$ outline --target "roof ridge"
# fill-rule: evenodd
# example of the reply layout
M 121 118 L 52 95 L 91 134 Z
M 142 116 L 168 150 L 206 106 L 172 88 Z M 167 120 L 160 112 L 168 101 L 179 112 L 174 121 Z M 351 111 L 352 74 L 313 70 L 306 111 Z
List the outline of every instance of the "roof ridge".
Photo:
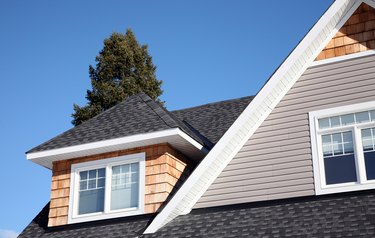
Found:
M 199 105 L 185 108 L 169 111 L 173 113 L 175 112 L 178 112 L 187 110 L 194 109 L 211 105 L 213 105 L 221 103 L 235 101 L 244 99 L 249 98 L 253 98 L 256 96 L 254 95 L 250 95 L 252 96 L 247 96 L 236 98 L 228 99 L 220 101 L 213 102 L 200 105 Z
M 213 144 L 213 143 L 203 136 L 199 131 L 194 128 L 189 128 L 193 126 L 190 126 L 186 125 L 186 123 L 178 118 L 165 108 L 160 105 L 150 98 L 147 94 L 143 93 L 142 92 L 139 96 L 145 103 L 148 106 L 155 112 L 166 125 L 172 128 L 176 127 L 179 128 L 186 133 L 195 140 L 200 143 L 206 147 L 211 148 Z
M 168 126 L 172 128 L 177 126 L 178 128 L 178 124 L 167 112 L 167 111 L 162 109 L 162 107 L 149 97 L 147 94 L 144 93 L 140 93 L 136 95 L 153 111 L 154 111 L 157 116 Z M 171 121 L 175 122 L 176 125 L 172 125 L 165 120 L 165 116 L 169 116 L 171 120 Z M 163 116 L 161 112 L 165 113 L 164 114 L 164 118 Z

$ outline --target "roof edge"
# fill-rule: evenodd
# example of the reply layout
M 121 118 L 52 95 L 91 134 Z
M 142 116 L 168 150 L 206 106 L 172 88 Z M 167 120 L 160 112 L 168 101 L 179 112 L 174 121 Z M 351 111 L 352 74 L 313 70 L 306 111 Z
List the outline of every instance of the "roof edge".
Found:
M 200 155 L 202 157 L 209 152 L 205 147 L 190 136 L 178 128 L 173 128 L 171 129 L 148 133 L 129 136 L 124 137 L 77 145 L 61 148 L 35 152 L 26 152 L 26 159 L 52 170 L 52 162 L 77 157 L 86 156 L 118 150 L 144 146 L 166 142 L 172 145 L 177 142 L 183 142 L 185 146 L 189 146 L 189 149 L 194 150 L 196 155 Z M 179 147 L 178 143 L 176 143 L 175 147 Z

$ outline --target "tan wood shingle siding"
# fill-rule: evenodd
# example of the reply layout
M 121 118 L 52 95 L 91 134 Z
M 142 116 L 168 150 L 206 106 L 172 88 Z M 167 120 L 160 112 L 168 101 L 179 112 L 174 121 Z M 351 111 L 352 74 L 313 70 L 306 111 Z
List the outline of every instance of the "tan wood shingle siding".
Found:
M 53 172 L 51 190 L 51 198 L 49 218 L 49 226 L 57 226 L 67 224 L 68 220 L 69 199 L 70 189 L 70 182 L 71 164 L 103 159 L 142 152 L 146 152 L 146 163 L 145 194 L 145 213 L 152 213 L 156 212 L 172 193 L 174 188 L 180 186 L 190 173 L 192 166 L 191 161 L 188 162 L 184 155 L 175 150 L 169 144 L 160 144 L 156 145 L 108 153 L 56 162 L 53 165 Z
M 375 55 L 312 67 L 308 69 L 289 91 L 255 133 L 234 158 L 200 199 L 194 208 L 198 208 L 248 202 L 304 196 L 315 194 L 314 187 L 308 116 L 308 112 L 328 108 L 375 100 Z
M 339 56 L 347 55 L 364 51 L 375 49 L 375 9 L 371 7 L 364 3 L 362 3 L 358 9 L 354 13 L 326 46 L 316 59 L 316 60 L 320 60 L 327 59 Z

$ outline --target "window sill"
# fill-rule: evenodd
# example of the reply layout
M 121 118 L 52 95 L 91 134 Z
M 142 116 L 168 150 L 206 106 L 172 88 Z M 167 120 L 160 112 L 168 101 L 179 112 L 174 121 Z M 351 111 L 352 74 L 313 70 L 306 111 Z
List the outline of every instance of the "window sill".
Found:
M 122 210 L 123 211 L 116 211 L 108 213 L 98 213 L 81 215 L 74 217 L 69 217 L 68 222 L 68 224 L 71 224 L 85 222 L 100 220 L 115 218 L 132 216 L 145 214 L 143 213 L 145 212 L 139 209 L 126 209 L 126 211 Z
M 375 181 L 370 181 L 372 182 L 367 182 L 363 184 L 359 184 L 357 183 L 353 184 L 353 183 L 337 185 L 326 186 L 321 188 L 316 188 L 316 195 L 332 194 L 334 193 L 349 192 L 363 190 L 375 189 Z

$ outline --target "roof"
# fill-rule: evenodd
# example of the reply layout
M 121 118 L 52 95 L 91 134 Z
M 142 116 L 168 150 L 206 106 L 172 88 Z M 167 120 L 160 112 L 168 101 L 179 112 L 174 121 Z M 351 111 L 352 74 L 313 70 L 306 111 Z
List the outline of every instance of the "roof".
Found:
M 84 224 L 69 225 L 58 228 L 46 228 L 49 203 L 21 234 L 19 238 L 36 237 L 46 238 L 85 237 L 97 238 L 106 237 L 110 238 L 125 237 L 141 237 L 145 238 L 162 237 L 327 237 L 371 237 L 375 236 L 375 190 L 345 193 L 321 196 L 314 196 L 256 203 L 250 203 L 204 209 L 193 210 L 190 214 L 178 217 L 155 233 L 153 234 L 141 235 L 153 216 L 147 215 L 132 217 L 125 219 L 112 219 L 101 222 L 92 222 Z
M 182 121 L 190 125 L 200 133 L 212 142 L 216 143 L 223 135 L 233 123 L 236 119 L 251 101 L 255 96 L 246 96 L 248 97 L 243 97 L 229 100 L 212 103 L 207 104 L 195 107 L 185 109 L 172 111 L 173 116 L 174 115 Z
M 122 102 L 91 119 L 65 132 L 30 150 L 26 153 L 31 153 L 72 146 L 122 137 L 152 132 L 161 131 L 173 128 L 179 128 L 208 149 L 212 147 L 220 138 L 253 98 L 253 96 L 245 97 L 212 103 L 199 106 L 170 112 L 161 106 L 144 93 L 140 93 L 129 97 Z
M 96 237 L 100 238 L 107 237 L 136 237 L 141 234 L 154 215 L 144 215 L 98 221 L 83 223 L 51 228 L 47 228 L 49 209 L 49 202 L 42 210 L 24 230 L 18 237 L 27 237 L 31 238 L 40 237 L 61 237 L 59 238 L 70 237 L 79 238 Z
M 166 130 L 173 128 L 179 128 L 190 136 L 195 140 L 208 148 L 212 147 L 212 143 L 200 135 L 198 131 L 193 130 L 183 122 L 161 106 L 144 93 L 140 93 L 129 97 L 122 102 L 91 119 L 63 133 L 40 145 L 28 151 L 27 153 L 39 152 L 49 150 L 95 142 L 128 136 Z

